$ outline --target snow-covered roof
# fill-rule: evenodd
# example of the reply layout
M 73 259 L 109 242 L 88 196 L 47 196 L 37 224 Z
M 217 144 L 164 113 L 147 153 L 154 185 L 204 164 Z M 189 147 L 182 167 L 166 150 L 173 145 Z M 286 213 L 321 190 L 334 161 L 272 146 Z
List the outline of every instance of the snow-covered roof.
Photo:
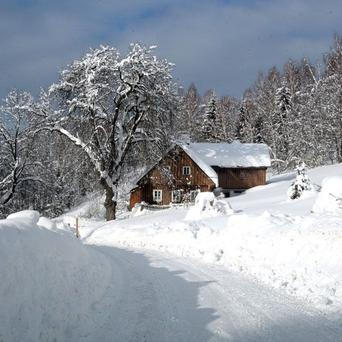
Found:
M 268 146 L 266 144 L 246 143 L 241 143 L 237 141 L 230 143 L 197 143 L 181 144 L 181 148 L 185 149 L 191 153 L 195 153 L 202 161 L 208 165 L 229 168 L 236 168 L 241 167 L 245 168 L 252 167 L 269 167 L 271 164 L 269 150 Z
M 179 145 L 212 180 L 218 187 L 218 176 L 212 166 L 216 166 L 226 168 L 237 168 L 270 167 L 271 163 L 269 149 L 266 144 L 242 143 L 235 141 L 231 143 L 180 143 Z
M 191 145 L 194 145 L 194 143 L 190 144 L 179 144 L 179 145 L 188 155 L 202 170 L 215 184 L 215 186 L 218 186 L 218 176 L 214 169 L 207 162 L 202 159 L 200 155 L 192 148 L 191 149 Z

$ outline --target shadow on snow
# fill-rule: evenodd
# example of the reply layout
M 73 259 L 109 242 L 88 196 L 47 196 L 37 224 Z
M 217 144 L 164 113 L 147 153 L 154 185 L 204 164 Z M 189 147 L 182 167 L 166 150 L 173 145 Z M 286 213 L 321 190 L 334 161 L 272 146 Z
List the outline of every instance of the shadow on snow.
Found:
M 187 281 L 183 276 L 186 272 L 182 270 L 171 271 L 163 267 L 154 267 L 146 256 L 140 253 L 116 248 L 100 246 L 88 246 L 106 255 L 112 262 L 112 280 L 105 296 L 93 308 L 94 320 L 98 320 L 98 329 L 81 341 L 112 341 L 161 342 L 165 341 L 186 342 L 196 342 L 215 341 L 264 342 L 268 341 L 277 342 L 299 341 L 303 342 L 328 341 L 342 341 L 341 330 L 332 325 L 324 316 L 310 317 L 299 315 L 288 316 L 281 321 L 267 317 L 266 321 L 261 320 L 259 326 L 250 325 L 243 312 L 237 313 L 239 317 L 235 326 L 233 316 L 229 323 L 220 322 L 220 329 L 208 329 L 214 326 L 213 322 L 221 318 L 214 308 L 200 307 L 198 303 L 201 288 L 209 285 L 213 281 Z M 267 307 L 263 309 L 267 312 Z
M 142 254 L 121 249 L 101 246 L 88 246 L 106 255 L 112 262 L 112 280 L 104 298 L 93 307 L 93 313 L 98 321 L 99 330 L 93 332 L 94 334 L 83 341 L 91 341 L 95 339 L 100 341 L 135 341 L 139 342 L 188 341 L 211 341 L 214 335 L 206 328 L 208 324 L 219 317 L 212 308 L 200 308 L 198 304 L 199 289 L 211 282 L 187 282 L 181 275 L 185 272 L 179 271 L 170 271 L 166 268 L 152 266 L 148 258 Z

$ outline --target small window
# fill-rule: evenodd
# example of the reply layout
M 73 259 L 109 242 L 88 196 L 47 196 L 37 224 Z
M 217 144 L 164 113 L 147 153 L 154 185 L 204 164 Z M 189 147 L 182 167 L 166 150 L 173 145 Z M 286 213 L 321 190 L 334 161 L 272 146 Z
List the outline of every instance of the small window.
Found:
M 246 171 L 242 170 L 241 170 L 239 174 L 239 178 L 242 180 L 244 180 L 248 178 L 248 173 Z
M 191 170 L 190 166 L 183 166 L 183 175 L 190 175 L 191 174 Z
M 162 190 L 153 190 L 153 201 L 158 203 L 161 202 L 162 202 Z
M 171 201 L 174 203 L 180 203 L 182 199 L 182 190 L 173 190 L 171 193 Z

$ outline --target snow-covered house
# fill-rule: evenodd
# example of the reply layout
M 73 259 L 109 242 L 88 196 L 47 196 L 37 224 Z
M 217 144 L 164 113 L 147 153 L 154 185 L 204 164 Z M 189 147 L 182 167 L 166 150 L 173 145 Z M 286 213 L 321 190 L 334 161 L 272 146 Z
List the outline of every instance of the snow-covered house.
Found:
M 224 194 L 228 197 L 255 186 L 266 184 L 266 170 L 270 165 L 269 147 L 264 144 L 245 144 L 236 141 L 232 143 L 179 143 L 169 150 L 167 154 L 137 181 L 137 186 L 131 190 L 130 207 L 132 208 L 136 203 L 145 202 L 151 204 L 167 205 L 171 203 L 178 203 L 185 200 L 193 201 L 199 191 L 212 191 L 216 188 L 221 188 Z

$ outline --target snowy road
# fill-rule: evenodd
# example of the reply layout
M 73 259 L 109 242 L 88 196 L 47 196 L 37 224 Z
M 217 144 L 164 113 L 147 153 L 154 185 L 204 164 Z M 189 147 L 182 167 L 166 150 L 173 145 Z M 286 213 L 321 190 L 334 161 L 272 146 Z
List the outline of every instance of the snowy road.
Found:
M 82 336 L 82 341 L 119 341 L 154 342 L 173 341 L 177 342 L 226 341 L 239 341 L 243 342 L 254 341 L 294 341 L 307 342 L 322 341 L 342 341 L 342 330 L 335 326 L 316 311 L 294 299 L 242 277 L 218 266 L 206 265 L 192 260 L 154 252 L 133 252 L 110 247 L 90 246 L 107 256 L 112 266 L 112 281 L 103 298 L 92 307 L 93 321 L 97 329 Z

